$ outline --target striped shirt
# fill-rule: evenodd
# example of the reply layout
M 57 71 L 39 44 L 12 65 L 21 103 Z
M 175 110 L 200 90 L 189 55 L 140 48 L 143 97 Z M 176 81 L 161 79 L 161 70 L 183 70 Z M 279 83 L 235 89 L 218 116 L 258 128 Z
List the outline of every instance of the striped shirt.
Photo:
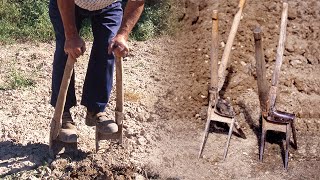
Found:
M 75 0 L 75 4 L 80 7 L 87 10 L 92 11 L 98 10 L 102 9 L 106 7 L 114 2 L 118 1 L 120 0 Z

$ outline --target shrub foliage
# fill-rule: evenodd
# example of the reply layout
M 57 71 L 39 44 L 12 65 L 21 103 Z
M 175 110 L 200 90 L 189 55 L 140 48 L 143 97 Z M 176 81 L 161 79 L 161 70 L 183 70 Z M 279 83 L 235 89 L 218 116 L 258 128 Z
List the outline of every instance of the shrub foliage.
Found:
M 4 43 L 17 41 L 46 41 L 54 39 L 53 29 L 48 14 L 48 8 L 49 0 L 0 0 L 0 42 Z M 169 0 L 164 0 L 160 1 L 154 0 L 146 0 L 145 10 L 140 19 L 137 25 L 132 32 L 131 37 L 136 40 L 145 40 L 151 38 L 164 32 L 168 25 L 166 20 L 168 16 Z M 87 39 L 91 37 L 90 23 L 86 20 L 81 34 Z
M 44 41 L 53 39 L 53 33 L 51 25 L 48 14 L 48 0 L 0 0 L 0 41 L 4 41 L 23 40 L 21 41 L 30 40 L 39 40 Z
M 135 27 L 132 32 L 131 37 L 136 40 L 146 40 L 155 36 L 163 34 L 168 28 L 169 24 L 168 19 L 170 12 L 170 5 L 169 0 L 161 0 L 163 1 L 155 0 L 147 0 L 146 3 L 144 11 L 140 19 Z

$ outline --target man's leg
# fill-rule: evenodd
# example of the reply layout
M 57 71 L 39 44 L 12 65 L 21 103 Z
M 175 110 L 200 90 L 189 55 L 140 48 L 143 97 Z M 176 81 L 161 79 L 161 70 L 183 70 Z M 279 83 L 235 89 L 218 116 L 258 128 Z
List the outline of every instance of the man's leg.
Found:
M 104 112 L 110 97 L 111 89 L 112 91 L 113 75 L 115 58 L 113 54 L 108 55 L 107 50 L 110 41 L 116 34 L 120 26 L 122 19 L 123 12 L 121 7 L 121 3 L 119 2 L 111 5 L 102 10 L 99 14 L 92 16 L 92 29 L 94 37 L 94 40 L 89 62 L 88 68 L 83 90 L 82 103 L 87 109 L 86 123 L 88 126 L 92 126 L 96 125 L 98 131 L 102 133 L 113 133 L 118 131 L 118 127 L 113 120 L 108 120 L 106 115 Z
M 97 113 L 99 112 L 103 112 L 108 102 L 112 88 L 114 66 L 114 62 L 115 58 L 113 54 L 109 55 L 107 51 L 109 41 L 115 36 L 120 26 L 123 12 L 121 7 L 121 3 L 117 2 L 112 4 L 104 9 L 99 14 L 92 16 L 92 29 L 94 37 L 94 40 L 89 62 L 88 68 L 83 90 L 82 102 L 80 103 L 87 107 L 88 111 Z
M 60 88 L 65 66 L 67 60 L 67 56 L 64 51 L 65 38 L 64 29 L 60 14 L 57 3 L 57 0 L 50 0 L 49 9 L 49 11 L 50 19 L 54 29 L 56 40 L 56 47 L 54 55 L 53 67 L 52 74 L 52 86 L 51 105 L 55 107 Z M 65 106 L 65 112 L 68 111 L 72 107 L 76 105 L 75 87 L 74 86 L 75 82 L 74 81 L 74 73 L 73 73 L 68 90 Z M 81 28 L 81 23 L 84 17 L 77 15 L 77 6 L 76 9 L 76 24 L 79 32 L 80 26 Z
M 64 49 L 65 38 L 63 25 L 57 3 L 57 0 L 50 0 L 49 11 L 50 19 L 54 28 L 56 40 L 56 47 L 54 55 L 53 67 L 52 74 L 52 88 L 51 101 L 51 105 L 55 107 L 57 100 L 64 71 L 67 59 L 67 55 L 65 54 Z M 69 111 L 71 107 L 76 105 L 76 100 L 74 82 L 74 73 L 73 73 L 68 90 L 66 100 L 64 111 L 62 118 L 62 129 L 59 135 L 60 140 L 64 142 L 77 142 L 76 128 L 73 121 Z M 77 20 L 78 29 L 80 28 L 80 24 L 81 20 L 79 17 Z

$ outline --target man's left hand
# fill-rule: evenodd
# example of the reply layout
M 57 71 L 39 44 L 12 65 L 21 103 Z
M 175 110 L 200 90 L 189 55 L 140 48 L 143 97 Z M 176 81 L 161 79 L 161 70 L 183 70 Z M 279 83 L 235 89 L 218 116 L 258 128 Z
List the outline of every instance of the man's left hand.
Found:
M 113 52 L 115 56 L 120 57 L 124 57 L 128 55 L 129 51 L 129 47 L 127 43 L 127 39 L 124 35 L 118 34 L 113 38 L 109 44 L 108 50 L 108 54 L 111 54 Z

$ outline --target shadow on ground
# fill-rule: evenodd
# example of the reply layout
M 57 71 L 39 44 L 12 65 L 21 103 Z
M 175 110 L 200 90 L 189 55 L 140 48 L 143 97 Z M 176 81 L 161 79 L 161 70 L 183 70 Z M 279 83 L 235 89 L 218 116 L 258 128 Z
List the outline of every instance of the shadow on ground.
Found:
M 12 141 L 4 141 L 0 143 L 0 177 L 2 177 L 23 171 L 31 170 L 43 165 L 49 164 L 54 160 L 50 157 L 49 152 L 49 147 L 47 144 L 37 143 L 29 143 L 26 145 L 19 144 Z M 70 154 L 62 154 L 61 157 L 66 156 L 72 160 L 79 161 L 86 158 L 88 154 L 79 150 L 77 156 Z

